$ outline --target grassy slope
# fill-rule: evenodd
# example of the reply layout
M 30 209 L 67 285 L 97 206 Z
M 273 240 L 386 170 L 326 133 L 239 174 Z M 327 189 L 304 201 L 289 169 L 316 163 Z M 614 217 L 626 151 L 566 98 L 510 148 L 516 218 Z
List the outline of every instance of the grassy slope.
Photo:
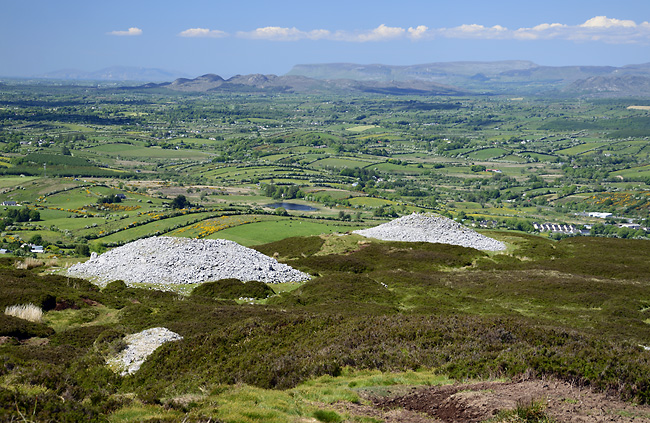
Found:
M 352 369 L 387 372 L 427 369 L 455 378 L 509 376 L 522 373 L 547 374 L 591 384 L 645 402 L 650 398 L 650 354 L 638 345 L 650 345 L 650 329 L 647 324 L 650 302 L 649 242 L 579 237 L 558 242 L 525 235 L 494 233 L 510 243 L 509 254 L 488 254 L 465 248 L 433 244 L 377 242 L 354 237 L 298 237 L 258 247 L 265 254 L 277 254 L 286 262 L 320 277 L 265 301 L 266 305 L 237 305 L 233 301 L 195 295 L 187 297 L 112 284 L 101 292 L 83 281 L 56 276 L 38 276 L 38 272 L 12 270 L 10 261 L 1 262 L 2 282 L 0 305 L 33 302 L 51 310 L 53 302 L 78 308 L 47 312 L 44 325 L 17 328 L 15 321 L 2 321 L 2 330 L 17 330 L 32 341 L 21 344 L 9 342 L 0 346 L 6 365 L 0 376 L 0 396 L 13 395 L 10 407 L 0 410 L 3 416 L 15 414 L 16 407 L 32 410 L 38 398 L 37 419 L 60 418 L 59 411 L 91 421 L 111 413 L 116 421 L 134 421 L 158 415 L 172 419 L 180 415 L 220 417 L 226 421 L 253 421 L 242 415 L 252 400 L 258 412 L 269 412 L 268 421 L 286 421 L 294 415 L 313 416 L 317 409 L 311 401 L 327 402 L 327 395 L 352 396 L 342 385 L 359 382 L 349 376 Z M 121 379 L 103 367 L 103 358 L 119 347 L 120 336 L 156 326 L 164 326 L 184 336 L 184 341 L 168 344 L 156 351 L 135 375 Z M 433 374 L 425 372 L 419 383 L 436 383 Z M 330 387 L 304 394 L 322 381 Z M 266 389 L 291 387 L 293 395 Z M 318 382 L 306 382 L 325 374 L 331 377 Z M 34 336 L 47 337 L 50 343 L 35 342 Z

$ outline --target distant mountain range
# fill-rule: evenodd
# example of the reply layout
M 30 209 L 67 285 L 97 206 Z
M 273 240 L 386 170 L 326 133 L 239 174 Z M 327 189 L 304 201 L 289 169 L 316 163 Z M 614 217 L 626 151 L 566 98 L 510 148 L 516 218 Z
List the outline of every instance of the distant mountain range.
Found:
M 453 95 L 470 94 L 463 90 L 433 82 L 417 80 L 393 81 L 359 81 L 348 79 L 323 80 L 301 76 L 282 76 L 257 74 L 245 75 L 237 75 L 228 79 L 212 74 L 207 74 L 193 79 L 179 78 L 172 82 L 156 84 L 150 83 L 140 88 L 163 88 L 177 91 L 192 92 L 273 92 L 296 93 L 374 93 L 398 95 Z
M 461 95 L 484 94 L 577 96 L 596 97 L 650 97 L 650 63 L 618 67 L 610 66 L 541 66 L 529 61 L 514 61 L 486 62 L 446 62 L 404 66 L 373 64 L 368 65 L 348 63 L 304 64 L 295 66 L 284 76 L 255 74 L 239 75 L 226 79 L 214 74 L 208 74 L 192 79 L 178 73 L 153 68 L 111 67 L 92 72 L 73 70 L 62 70 L 38 76 L 42 78 L 65 80 L 127 81 L 149 82 L 137 88 L 156 88 L 187 92 L 226 92 L 344 93 L 373 93 L 397 95 Z
M 85 80 L 108 81 L 137 81 L 141 82 L 166 81 L 181 77 L 188 76 L 179 72 L 173 72 L 160 69 L 152 68 L 114 66 L 95 71 L 89 72 L 73 69 L 64 69 L 35 76 L 38 78 L 66 80 Z
M 645 96 L 650 94 L 647 88 L 650 80 L 650 63 L 620 67 L 606 66 L 541 66 L 529 61 L 499 61 L 495 62 L 449 62 L 404 66 L 376 65 L 364 65 L 347 63 L 313 64 L 296 65 L 287 75 L 308 77 L 325 80 L 343 78 L 364 81 L 421 81 L 434 82 L 458 88 L 463 91 L 498 93 L 529 93 L 555 92 L 559 94 L 581 94 L 599 96 Z M 632 80 L 641 83 L 641 90 L 632 84 Z

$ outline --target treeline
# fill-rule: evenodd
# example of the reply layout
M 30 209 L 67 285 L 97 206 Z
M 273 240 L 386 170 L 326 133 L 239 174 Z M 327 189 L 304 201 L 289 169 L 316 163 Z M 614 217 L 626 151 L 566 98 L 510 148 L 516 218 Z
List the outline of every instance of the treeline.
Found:
M 117 172 L 112 170 L 89 166 L 67 166 L 63 167 L 57 166 L 47 168 L 46 172 L 48 177 L 99 177 L 122 178 L 131 179 L 137 177 L 136 174 L 129 172 Z M 0 168 L 0 175 L 16 175 L 39 176 L 43 175 L 43 170 L 42 166 L 32 165 L 34 166 L 17 166 L 10 168 Z
M 113 195 L 110 195 L 98 198 L 97 203 L 98 204 L 109 204 L 120 203 L 122 202 L 122 198 L 116 194 L 111 194 Z
M 10 209 L 4 214 L 5 218 L 5 223 L 6 221 L 15 222 L 40 221 L 40 213 L 36 210 L 30 210 L 26 208 L 21 208 L 19 209 Z
M 91 163 L 87 160 L 79 157 L 74 157 L 70 155 L 62 154 L 58 155 L 54 154 L 40 153 L 30 153 L 23 157 L 17 158 L 13 160 L 13 163 L 17 165 L 26 165 L 32 163 L 40 165 L 45 164 L 51 165 L 74 166 L 87 166 Z
M 625 239 L 632 238 L 643 238 L 647 236 L 647 234 L 644 230 L 640 229 L 634 229 L 626 227 L 619 227 L 615 225 L 606 225 L 602 223 L 598 223 L 593 225 L 591 229 L 590 234 L 594 236 L 599 236 L 616 237 Z

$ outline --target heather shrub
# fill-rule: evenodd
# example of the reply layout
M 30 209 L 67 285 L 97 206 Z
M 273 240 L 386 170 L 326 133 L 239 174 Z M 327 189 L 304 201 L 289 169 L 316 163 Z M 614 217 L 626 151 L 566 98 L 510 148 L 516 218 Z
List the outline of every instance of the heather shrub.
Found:
M 192 291 L 191 296 L 194 297 L 198 296 L 216 299 L 236 299 L 244 297 L 249 298 L 263 299 L 275 294 L 272 288 L 262 282 L 254 281 L 243 282 L 237 279 L 224 279 L 217 281 L 204 283 L 198 286 Z
M 4 314 L 0 314 L 0 336 L 5 336 L 14 337 L 20 339 L 24 339 L 34 337 L 46 337 L 51 336 L 55 331 L 43 324 L 31 322 L 27 320 Z
M 325 241 L 324 239 L 317 236 L 310 237 L 293 237 L 262 245 L 253 247 L 258 251 L 269 256 L 274 256 L 277 252 L 277 255 L 283 258 L 300 258 L 312 255 L 319 252 Z

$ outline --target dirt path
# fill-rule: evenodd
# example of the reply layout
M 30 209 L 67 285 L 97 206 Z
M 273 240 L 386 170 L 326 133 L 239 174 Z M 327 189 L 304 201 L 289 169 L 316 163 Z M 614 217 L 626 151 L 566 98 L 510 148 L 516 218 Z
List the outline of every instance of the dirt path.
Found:
M 380 392 L 373 390 L 359 391 L 360 395 L 373 405 L 342 403 L 335 404 L 338 411 L 361 417 L 370 417 L 390 423 L 425 423 L 429 422 L 462 423 L 478 423 L 492 418 L 501 410 L 516 408 L 518 402 L 529 404 L 532 400 L 546 402 L 546 413 L 558 422 L 574 423 L 583 422 L 650 422 L 650 406 L 638 406 L 587 388 L 580 388 L 565 382 L 536 380 L 518 382 L 490 382 L 429 387 L 392 387 Z

